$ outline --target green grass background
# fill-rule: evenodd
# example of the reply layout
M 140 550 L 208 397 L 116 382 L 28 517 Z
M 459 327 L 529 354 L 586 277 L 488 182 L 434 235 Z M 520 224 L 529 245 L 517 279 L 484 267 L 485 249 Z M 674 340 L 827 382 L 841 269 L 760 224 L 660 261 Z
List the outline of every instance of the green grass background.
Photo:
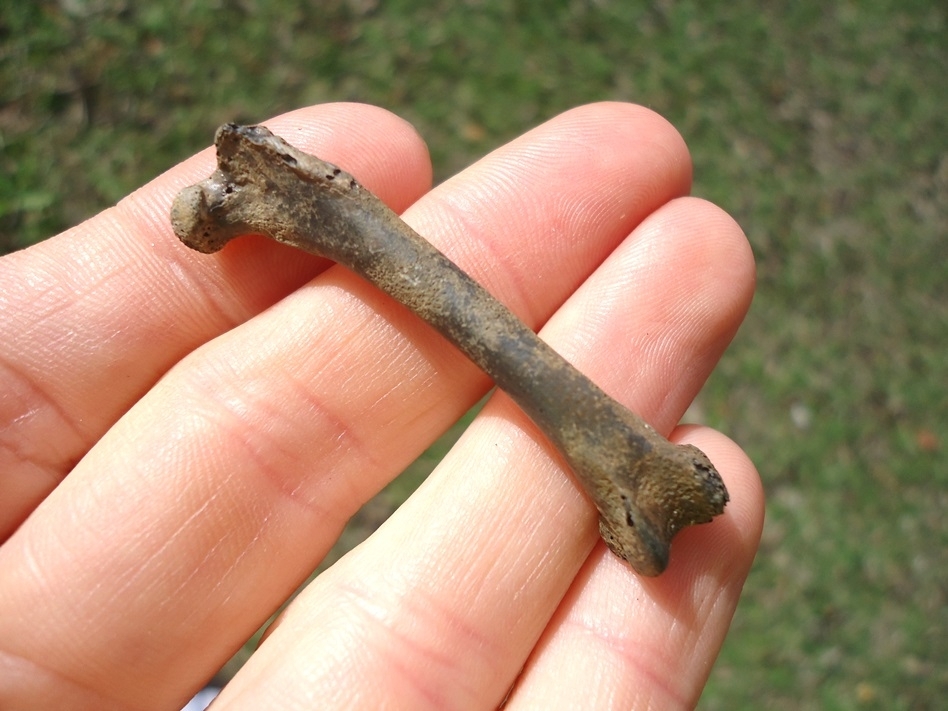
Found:
M 323 2 L 64 0 L 2 3 L 0 23 L 0 251 L 18 249 L 83 220 L 210 142 L 215 126 L 227 120 L 254 121 L 311 103 L 354 99 L 383 105 L 412 121 L 429 143 L 439 180 L 498 145 L 570 106 L 602 99 L 637 101 L 662 113 L 681 130 L 695 157 L 695 192 L 731 211 L 750 237 L 759 266 L 759 290 L 746 324 L 697 402 L 695 413 L 740 441 L 758 465 L 769 497 L 765 536 L 731 632 L 700 704 L 704 709 L 936 709 L 948 698 L 948 508 L 948 404 L 948 266 L 948 36 L 946 4 L 927 0 L 815 2 L 557 0 L 552 2 L 357 0 Z M 445 439 L 356 518 L 345 540 L 359 540 L 403 497 L 450 443 Z

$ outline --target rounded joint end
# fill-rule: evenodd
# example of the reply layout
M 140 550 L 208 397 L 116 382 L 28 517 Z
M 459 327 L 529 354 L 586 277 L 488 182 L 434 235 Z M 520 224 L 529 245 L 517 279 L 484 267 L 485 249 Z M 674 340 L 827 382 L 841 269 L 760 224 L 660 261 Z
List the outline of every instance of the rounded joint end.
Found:
M 203 184 L 196 184 L 183 189 L 175 199 L 171 211 L 171 223 L 176 236 L 189 248 L 205 253 L 212 253 L 220 250 L 232 237 L 212 221 Z

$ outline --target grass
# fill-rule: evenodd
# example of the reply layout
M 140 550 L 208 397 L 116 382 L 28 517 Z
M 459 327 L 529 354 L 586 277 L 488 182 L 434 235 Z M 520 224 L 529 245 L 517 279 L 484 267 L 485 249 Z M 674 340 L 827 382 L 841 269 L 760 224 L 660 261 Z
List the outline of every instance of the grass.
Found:
M 759 264 L 759 291 L 748 320 L 698 401 L 705 419 L 740 441 L 758 464 L 769 496 L 764 541 L 732 630 L 700 705 L 707 709 L 923 709 L 939 707 L 948 690 L 948 536 L 947 407 L 948 281 L 942 261 L 948 252 L 948 132 L 946 8 L 926 1 L 804 2 L 519 2 L 495 0 L 461 3 L 351 0 L 300 5 L 289 2 L 154 2 L 145 7 L 116 0 L 6 3 L 0 20 L 0 250 L 22 247 L 84 219 L 209 142 L 214 126 L 226 120 L 251 121 L 311 103 L 349 98 L 383 105 L 413 121 L 430 144 L 438 178 L 446 177 L 504 141 L 573 104 L 608 98 L 641 102 L 670 118 L 693 148 L 697 193 L 729 209 L 750 236 Z M 384 495 L 395 503 L 412 488 L 401 481 Z M 371 514 L 351 535 L 364 535 L 378 517 Z

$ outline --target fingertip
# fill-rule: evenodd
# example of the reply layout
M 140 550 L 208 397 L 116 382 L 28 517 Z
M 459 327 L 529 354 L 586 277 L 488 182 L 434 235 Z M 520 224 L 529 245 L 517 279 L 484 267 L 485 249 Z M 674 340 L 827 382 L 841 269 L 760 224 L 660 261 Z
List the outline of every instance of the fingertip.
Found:
M 612 101 L 602 101 L 582 105 L 565 111 L 549 123 L 554 126 L 562 122 L 573 123 L 583 126 L 586 132 L 598 133 L 615 147 L 617 156 L 621 157 L 626 151 L 633 151 L 648 163 L 640 168 L 642 174 L 660 177 L 664 185 L 656 188 L 680 196 L 688 195 L 691 187 L 693 168 L 690 153 L 684 138 L 671 122 L 660 114 L 644 106 L 628 102 Z
M 692 236 L 688 248 L 691 260 L 706 265 L 711 269 L 696 270 L 697 275 L 704 274 L 706 279 L 715 281 L 725 287 L 729 296 L 727 300 L 741 320 L 749 307 L 756 284 L 756 263 L 750 243 L 740 224 L 727 212 L 710 201 L 696 197 L 688 197 L 675 201 L 673 205 L 679 222 L 679 234 Z
M 707 524 L 692 526 L 682 531 L 672 542 L 670 566 L 657 578 L 639 578 L 638 583 L 653 605 L 644 605 L 634 613 L 641 638 L 651 645 L 657 663 L 644 663 L 643 683 L 691 705 L 697 701 L 728 631 L 759 544 L 764 516 L 763 490 L 756 468 L 740 447 L 724 435 L 708 428 L 688 426 L 677 428 L 672 437 L 673 441 L 693 444 L 707 453 L 725 482 L 731 499 L 722 514 Z M 642 609 L 649 613 L 641 617 Z

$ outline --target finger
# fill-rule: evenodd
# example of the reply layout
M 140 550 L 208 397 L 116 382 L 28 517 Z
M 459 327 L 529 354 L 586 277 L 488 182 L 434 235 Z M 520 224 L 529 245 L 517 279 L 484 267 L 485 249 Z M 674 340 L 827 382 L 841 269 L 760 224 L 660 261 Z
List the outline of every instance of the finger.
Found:
M 279 626 L 221 696 L 221 708 L 258 708 L 277 693 L 281 708 L 305 708 L 308 699 L 320 698 L 328 708 L 375 708 L 392 698 L 411 708 L 496 706 L 505 696 L 596 542 L 596 514 L 556 455 L 519 410 L 502 393 L 495 396 L 431 477 L 376 534 L 319 578 L 296 599 Z M 692 399 L 747 311 L 753 284 L 753 263 L 745 238 L 732 220 L 705 202 L 679 199 L 647 218 L 554 317 L 540 335 L 608 390 L 667 432 Z M 709 638 L 719 635 L 749 564 L 760 525 L 760 493 L 752 467 L 714 436 L 701 439 L 740 497 L 712 524 L 688 530 L 673 544 L 671 566 L 657 581 L 643 580 L 611 558 L 598 566 L 612 571 L 609 606 L 600 613 L 611 624 L 632 618 L 640 625 L 624 631 L 648 650 L 662 644 L 661 633 L 685 620 L 694 597 L 712 586 L 723 605 Z M 602 680 L 601 697 L 624 690 L 621 677 L 591 674 L 581 683 L 571 677 L 577 691 Z M 664 624 L 646 621 L 657 608 Z M 371 679 L 371 684 L 350 685 L 351 679 Z M 576 581 L 577 594 L 587 592 L 582 580 Z
M 0 600 L 0 638 L 18 658 L 40 660 L 63 677 L 124 700 L 147 692 L 164 699 L 207 678 L 317 564 L 347 518 L 372 494 L 381 488 L 488 387 L 486 378 L 426 326 L 347 271 L 334 267 L 262 314 L 214 340 L 180 363 L 108 433 L 0 551 L 0 580 L 10 581 Z M 424 199 L 406 214 L 411 223 L 537 327 L 643 217 L 687 189 L 690 170 L 682 139 L 658 116 L 637 107 L 607 104 L 571 111 L 502 149 Z
M 709 430 L 690 431 L 685 439 L 707 452 L 724 478 L 732 497 L 724 515 L 709 526 L 685 530 L 675 541 L 676 564 L 659 578 L 630 580 L 627 568 L 601 544 L 580 572 L 531 655 L 508 700 L 506 708 L 694 709 L 725 637 L 759 542 L 763 519 L 763 495 L 755 468 L 735 443 Z
M 244 241 L 219 260 L 208 260 L 183 247 L 171 232 L 168 215 L 175 192 L 207 176 L 213 168 L 213 151 L 207 150 L 167 172 L 111 209 L 57 237 L 0 260 L 0 332 L 0 532 L 2 542 L 116 420 L 174 363 L 194 348 L 255 315 L 324 269 L 327 264 L 261 239 Z M 310 108 L 275 118 L 269 125 L 291 138 L 298 146 L 344 165 L 396 209 L 404 209 L 428 188 L 431 174 L 425 147 L 408 123 L 382 110 L 362 105 L 340 104 Z

